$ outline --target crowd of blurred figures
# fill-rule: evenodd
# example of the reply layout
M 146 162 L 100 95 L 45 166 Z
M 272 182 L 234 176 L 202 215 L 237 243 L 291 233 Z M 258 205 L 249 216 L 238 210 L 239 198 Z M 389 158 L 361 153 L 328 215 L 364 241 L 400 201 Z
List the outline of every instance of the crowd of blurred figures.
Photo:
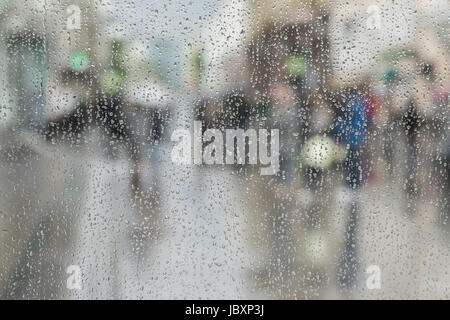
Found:
M 40 149 L 58 146 L 63 158 L 91 153 L 106 162 L 121 158 L 129 162 L 128 196 L 137 205 L 139 225 L 151 234 L 157 232 L 165 196 L 158 187 L 166 169 L 153 170 L 151 175 L 144 175 L 144 166 L 156 168 L 160 162 L 171 162 L 160 151 L 171 144 L 171 133 L 181 123 L 201 121 L 204 128 L 280 129 L 280 170 L 276 176 L 261 176 L 255 165 L 218 166 L 213 169 L 235 175 L 242 184 L 237 185 L 247 202 L 244 220 L 250 254 L 257 261 L 245 272 L 254 287 L 272 297 L 289 298 L 320 298 L 332 286 L 345 296 L 360 284 L 366 267 L 360 257 L 363 248 L 359 240 L 361 219 L 382 210 L 382 206 L 369 210 L 365 201 L 392 196 L 398 206 L 397 213 L 421 228 L 447 234 L 450 214 L 449 194 L 450 124 L 449 116 L 450 66 L 450 40 L 448 36 L 450 5 L 448 1 L 288 1 L 222 1 L 209 8 L 203 2 L 191 13 L 184 4 L 110 4 L 88 0 L 44 2 L 36 0 L 23 3 L 0 1 L 0 101 L 2 193 L 0 212 L 0 297 L 60 297 L 62 289 L 41 271 L 38 284 L 46 289 L 30 289 L 33 244 L 44 247 L 76 242 L 70 213 L 78 204 L 76 187 L 68 194 L 55 185 L 51 163 L 39 163 L 40 174 L 36 175 Z M 50 262 L 39 260 L 45 270 L 65 268 L 64 263 L 53 257 Z M 42 245 L 38 232 L 48 222 L 52 241 Z M 36 201 L 32 196 L 42 188 L 49 190 Z M 51 202 L 61 202 L 60 196 L 67 200 L 62 207 Z M 149 10 L 140 17 L 139 5 Z M 57 173 L 70 178 L 73 172 Z M 187 104 L 188 108 L 180 108 L 180 100 Z M 222 214 L 222 208 L 215 208 L 215 214 Z M 340 220 L 342 227 L 335 227 L 335 220 Z M 88 142 L 99 135 L 93 146 Z M 36 211 L 36 218 L 26 218 Z

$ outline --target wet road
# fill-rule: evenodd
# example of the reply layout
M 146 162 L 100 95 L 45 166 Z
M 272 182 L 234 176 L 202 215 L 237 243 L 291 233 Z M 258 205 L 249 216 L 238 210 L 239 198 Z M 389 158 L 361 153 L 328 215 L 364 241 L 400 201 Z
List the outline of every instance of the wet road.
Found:
M 112 158 L 98 152 L 99 138 L 92 132 L 87 146 L 76 148 L 62 145 L 50 146 L 28 134 L 23 137 L 19 135 L 14 143 L 2 143 L 1 181 L 0 185 L 2 258 L 0 278 L 3 295 L 7 297 L 86 298 L 130 298 L 163 299 L 183 298 L 204 299 L 266 298 L 277 297 L 277 292 L 255 291 L 248 275 L 255 262 L 254 244 L 250 243 L 245 230 L 249 225 L 247 204 L 251 198 L 244 178 L 222 167 L 181 167 L 163 159 L 170 159 L 170 145 L 162 145 L 147 156 L 142 170 L 145 194 L 135 195 L 129 186 L 130 164 L 122 157 Z M 383 187 L 365 187 L 358 196 L 360 205 L 360 223 L 357 237 L 361 268 L 357 288 L 350 292 L 349 298 L 448 298 L 450 250 L 445 232 L 426 217 L 432 217 L 433 205 L 422 204 L 416 217 L 410 218 L 399 186 L 385 181 Z M 343 189 L 335 193 L 330 229 L 333 241 L 343 241 L 345 214 L 352 196 Z M 66 268 L 70 265 L 79 265 L 82 272 L 82 290 L 68 290 L 66 286 Z M 378 265 L 381 271 L 381 289 L 367 290 L 364 271 L 370 265 Z M 344 296 L 332 281 L 322 297 L 335 298 Z M 331 255 L 328 262 L 332 266 L 336 264 L 337 255 Z M 21 145 L 20 141 L 26 141 L 21 148 L 12 149 L 11 145 Z

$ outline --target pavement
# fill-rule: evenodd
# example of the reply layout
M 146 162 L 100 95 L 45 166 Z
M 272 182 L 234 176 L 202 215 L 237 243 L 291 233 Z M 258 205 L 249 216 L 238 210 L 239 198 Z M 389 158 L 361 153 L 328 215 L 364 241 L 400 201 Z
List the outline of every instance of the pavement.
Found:
M 280 294 L 256 287 L 249 275 L 265 256 L 253 250 L 258 246 L 245 233 L 252 226 L 247 216 L 249 202 L 254 197 L 248 189 L 247 178 L 233 170 L 221 166 L 185 167 L 154 159 L 170 159 L 170 146 L 164 145 L 149 153 L 142 167 L 145 195 L 134 193 L 129 184 L 131 167 L 124 154 L 112 158 L 99 152 L 99 138 L 93 132 L 85 147 L 50 145 L 28 134 L 9 143 L 2 142 L 2 160 L 0 164 L 0 233 L 2 262 L 0 266 L 0 284 L 2 296 L 8 298 L 41 298 L 202 299 L 277 298 Z M 419 214 L 411 218 L 400 186 L 392 180 L 364 187 L 356 196 L 342 187 L 334 192 L 329 228 L 329 241 L 342 244 L 348 205 L 355 196 L 361 208 L 357 239 L 360 268 L 357 285 L 348 292 L 341 290 L 332 279 L 317 298 L 421 298 L 440 299 L 449 297 L 450 277 L 448 270 L 450 250 L 447 233 L 431 219 L 438 211 L 433 203 L 419 203 Z M 68 276 L 65 269 L 71 265 L 78 265 L 82 273 L 82 290 L 68 290 L 66 284 Z M 366 267 L 377 265 L 381 273 L 380 289 L 368 289 Z M 327 257 L 328 270 L 335 270 L 339 254 L 337 250 Z M 303 195 L 302 201 L 308 201 L 308 196 Z

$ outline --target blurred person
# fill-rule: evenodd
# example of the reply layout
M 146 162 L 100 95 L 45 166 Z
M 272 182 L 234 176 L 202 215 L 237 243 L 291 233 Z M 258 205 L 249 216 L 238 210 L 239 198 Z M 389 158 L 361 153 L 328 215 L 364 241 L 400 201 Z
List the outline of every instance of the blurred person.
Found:
M 415 112 L 416 116 L 416 125 L 413 131 L 410 132 L 411 142 L 414 146 L 415 159 L 413 175 L 413 185 L 417 203 L 419 207 L 417 209 L 419 215 L 426 214 L 433 221 L 438 222 L 440 218 L 439 202 L 438 195 L 442 179 L 440 178 L 441 172 L 436 170 L 439 166 L 437 159 L 439 151 L 439 144 L 445 134 L 447 124 L 446 117 L 446 108 L 448 108 L 448 101 L 442 89 L 436 82 L 436 75 L 435 66 L 427 62 L 419 63 L 419 72 L 416 76 L 414 86 L 415 90 L 412 96 L 411 107 Z
M 441 224 L 448 224 L 448 190 L 445 186 L 448 185 L 448 170 L 447 153 L 449 126 L 450 58 L 450 50 L 448 38 L 448 33 L 442 32 L 448 29 L 448 19 L 443 15 L 436 16 L 436 12 L 445 8 L 449 9 L 449 3 L 445 1 L 438 1 L 432 4 L 426 2 L 422 4 L 427 11 L 420 26 L 415 44 L 420 71 L 416 77 L 416 83 L 417 89 L 414 93 L 414 98 L 418 106 L 418 112 L 423 119 L 423 125 L 418 134 L 419 153 L 418 162 L 421 168 L 417 176 L 418 183 L 420 190 L 420 197 L 426 200 L 422 204 L 429 203 L 428 209 L 430 221 L 437 221 Z
M 396 60 L 391 68 L 388 69 L 384 75 L 385 86 L 387 87 L 387 95 L 388 117 L 386 129 L 384 133 L 384 148 L 387 161 L 389 174 L 391 175 L 398 171 L 400 172 L 399 179 L 404 190 L 409 198 L 414 188 L 413 176 L 416 153 L 414 146 L 414 132 L 418 125 L 416 109 L 412 102 L 412 96 L 414 88 L 413 80 L 417 69 L 416 62 L 413 56 L 406 56 Z M 403 162 L 402 155 L 405 160 Z
M 143 151 L 138 135 L 140 128 L 133 127 L 130 112 L 133 108 L 141 113 L 144 105 L 161 105 L 169 94 L 159 90 L 156 85 L 150 86 L 145 86 L 135 81 L 130 85 L 139 87 L 130 93 L 130 88 L 126 88 L 126 69 L 123 61 L 125 52 L 124 43 L 118 40 L 112 40 L 110 45 L 111 52 L 109 69 L 101 74 L 99 82 L 90 84 L 91 92 L 99 92 L 86 101 L 82 101 L 72 110 L 48 121 L 42 131 L 46 139 L 52 142 L 65 141 L 69 143 L 79 143 L 84 131 L 89 127 L 94 125 L 101 129 L 104 139 L 103 153 L 111 157 L 117 157 L 118 146 L 124 145 L 132 165 L 132 173 L 130 185 L 134 193 L 142 191 L 142 184 L 140 173 Z M 168 118 L 168 113 L 163 109 L 155 109 L 149 113 L 145 112 L 144 120 L 150 121 L 150 126 L 144 124 L 144 132 L 140 132 L 141 136 L 148 135 L 147 142 L 156 142 L 161 139 L 165 123 Z M 67 69 L 61 77 L 67 77 L 66 81 L 93 80 L 94 75 Z M 135 94 L 140 90 L 139 95 L 145 96 L 143 98 Z
M 305 140 L 300 149 L 299 173 L 301 173 L 301 187 L 298 191 L 300 203 L 297 208 L 301 213 L 302 221 L 298 235 L 298 246 L 301 250 L 299 254 L 303 265 L 307 267 L 313 278 L 322 279 L 314 284 L 322 294 L 326 288 L 325 284 L 332 286 L 336 283 L 332 253 L 339 249 L 338 242 L 335 235 L 330 233 L 330 222 L 335 209 L 332 205 L 335 200 L 336 191 L 339 186 L 339 174 L 337 168 L 345 157 L 346 149 L 335 142 L 332 135 L 332 127 L 333 115 L 331 107 L 326 98 L 328 96 L 321 94 L 310 96 L 308 104 L 310 115 L 308 119 L 308 129 L 305 133 Z
M 307 124 L 309 111 L 307 106 L 309 97 L 317 92 L 321 92 L 326 85 L 328 56 L 328 43 L 326 30 L 327 22 L 327 14 L 322 12 L 315 12 L 311 9 L 305 9 L 314 19 L 302 16 L 293 21 L 289 20 L 278 26 L 272 21 L 267 21 L 260 26 L 260 30 L 250 42 L 248 53 L 249 74 L 248 89 L 252 102 L 264 104 L 269 124 L 280 127 L 281 151 L 281 164 L 280 178 L 287 183 L 293 179 L 296 163 L 296 159 L 288 155 L 293 154 L 298 155 L 298 150 L 304 139 L 304 132 L 308 131 Z
M 267 212 L 267 216 L 261 218 L 263 225 L 267 225 L 270 241 L 265 268 L 269 275 L 268 281 L 276 278 L 281 297 L 296 297 L 303 296 L 302 288 L 312 286 L 314 292 L 320 292 L 321 281 L 308 271 L 315 271 L 304 258 L 303 249 L 309 245 L 305 243 L 304 228 L 300 226 L 308 213 L 302 211 L 296 204 L 297 185 L 306 182 L 300 177 L 298 162 L 301 148 L 310 135 L 312 129 L 316 124 L 311 118 L 315 104 L 320 104 L 319 97 L 326 87 L 328 61 L 327 42 L 327 17 L 326 12 L 315 10 L 314 6 L 303 2 L 298 4 L 298 16 L 292 13 L 287 19 L 265 16 L 264 8 L 270 10 L 268 3 L 264 3 L 256 11 L 263 11 L 262 15 L 256 15 L 257 26 L 249 45 L 247 53 L 248 74 L 247 85 L 247 94 L 256 118 L 263 121 L 252 123 L 280 129 L 280 172 L 277 180 L 265 178 L 257 187 L 255 191 L 258 195 L 255 205 L 259 211 Z M 320 216 L 312 213 L 312 220 Z
M 63 11 L 50 3 L 46 10 L 41 10 L 43 4 L 38 1 L 19 2 L 11 1 L 2 1 L 0 19 L 1 36 L 0 41 L 0 51 L 3 59 L 1 83 L 3 99 L 0 99 L 0 104 L 3 128 L 1 135 L 0 160 L 1 158 L 0 172 L 2 184 L 1 199 L 3 213 L 0 222 L 2 232 L 0 239 L 3 245 L 0 250 L 1 261 L 0 270 L 0 296 L 4 298 L 50 297 L 58 285 L 57 281 L 48 281 L 59 279 L 58 267 L 50 269 L 51 254 L 44 253 L 43 247 L 53 245 L 55 249 L 64 247 L 64 238 L 55 233 L 50 242 L 47 236 L 55 230 L 58 219 L 64 214 L 64 209 L 55 202 L 50 204 L 46 202 L 49 198 L 49 189 L 38 182 L 46 180 L 47 184 L 55 181 L 54 177 L 48 177 L 48 168 L 43 166 L 41 159 L 46 157 L 39 154 L 27 138 L 37 132 L 45 121 L 45 97 L 48 89 L 49 45 L 53 41 L 47 36 L 56 29 L 60 31 L 56 23 L 46 27 L 44 21 L 48 21 L 48 12 L 59 13 Z M 63 224 L 59 229 L 63 235 L 67 228 Z M 63 214 L 56 215 L 56 210 Z M 47 267 L 50 271 L 44 272 Z M 31 256 L 33 250 L 36 254 Z M 70 223 L 70 217 L 66 222 Z
M 442 193 L 441 197 L 442 201 L 444 218 L 443 219 L 443 224 L 450 225 L 450 200 L 447 195 L 450 194 L 450 117 L 449 112 L 447 107 L 446 120 L 447 128 L 444 132 L 442 140 L 440 144 L 440 150 L 439 157 L 442 161 L 441 163 L 443 167 L 442 180 L 443 187 L 441 191 Z
M 362 85 L 356 86 L 340 89 L 334 94 L 332 99 L 335 113 L 332 131 L 335 141 L 345 147 L 346 151 L 346 156 L 342 163 L 343 175 L 347 187 L 351 190 L 352 196 L 350 210 L 346 219 L 344 234 L 344 245 L 337 272 L 339 285 L 344 288 L 350 288 L 355 286 L 359 271 L 358 246 L 358 228 L 360 217 L 360 208 L 359 191 L 367 181 L 369 174 L 369 169 L 367 155 L 365 151 L 369 134 L 371 119 L 373 112 L 373 104 L 367 97 L 367 86 Z

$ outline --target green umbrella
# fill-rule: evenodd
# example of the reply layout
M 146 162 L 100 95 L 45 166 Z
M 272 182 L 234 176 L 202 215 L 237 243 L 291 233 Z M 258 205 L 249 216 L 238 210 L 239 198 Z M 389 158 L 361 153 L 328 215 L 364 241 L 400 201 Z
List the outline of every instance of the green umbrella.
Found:
M 72 70 L 77 71 L 81 71 L 87 67 L 88 65 L 89 60 L 87 54 L 82 51 L 78 50 L 73 52 L 72 52 L 70 56 L 69 57 L 69 66 Z
M 289 76 L 296 78 L 304 77 L 306 75 L 308 62 L 306 58 L 303 55 L 299 54 L 293 54 L 289 56 L 288 56 L 285 63 L 285 67 Z

